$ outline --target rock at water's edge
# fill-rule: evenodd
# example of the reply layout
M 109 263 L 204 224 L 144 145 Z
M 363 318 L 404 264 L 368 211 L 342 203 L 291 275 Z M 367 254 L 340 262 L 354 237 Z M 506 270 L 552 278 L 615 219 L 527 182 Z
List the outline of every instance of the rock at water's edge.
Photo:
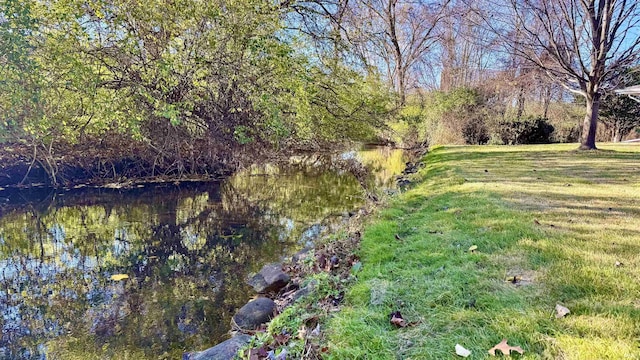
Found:
M 254 289 L 257 293 L 277 292 L 288 284 L 290 280 L 289 276 L 281 270 L 281 264 L 268 264 L 263 267 L 261 271 L 249 280 L 248 282 Z
M 271 320 L 274 314 L 276 307 L 276 305 L 274 301 L 268 298 L 258 298 L 244 305 L 233 317 L 233 321 L 241 330 L 255 330 L 261 325 Z
M 234 358 L 239 349 L 250 342 L 251 338 L 249 335 L 241 334 L 216 345 L 215 346 L 203 351 L 184 355 L 182 360 L 226 360 Z

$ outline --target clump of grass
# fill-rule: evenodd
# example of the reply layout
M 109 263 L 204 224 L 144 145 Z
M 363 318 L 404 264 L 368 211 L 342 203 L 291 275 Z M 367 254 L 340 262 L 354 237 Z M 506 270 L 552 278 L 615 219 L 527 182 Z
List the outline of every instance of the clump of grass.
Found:
M 458 343 L 471 350 L 474 358 L 490 357 L 486 351 L 504 338 L 526 350 L 522 358 L 610 359 L 639 358 L 640 318 L 640 195 L 640 146 L 602 146 L 606 151 L 588 152 L 571 152 L 572 144 L 511 147 L 450 147 L 437 149 L 426 157 L 427 167 L 419 173 L 417 185 L 390 203 L 364 230 L 359 255 L 363 265 L 356 282 L 347 293 L 345 307 L 329 321 L 329 359 L 441 359 L 454 357 L 454 346 Z M 389 313 L 400 310 L 408 321 L 418 321 L 415 326 L 398 329 L 389 323 Z M 567 306 L 572 313 L 561 320 L 552 316 L 556 302 Z M 478 250 L 468 251 L 473 244 Z

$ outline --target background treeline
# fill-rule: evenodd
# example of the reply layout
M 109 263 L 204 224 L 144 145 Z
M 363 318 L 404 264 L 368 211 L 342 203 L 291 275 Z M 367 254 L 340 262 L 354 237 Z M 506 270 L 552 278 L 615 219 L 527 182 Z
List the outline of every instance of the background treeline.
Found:
M 0 153 L 0 185 L 33 181 L 34 174 L 44 175 L 52 185 L 64 185 L 86 179 L 124 180 L 128 178 L 223 175 L 245 164 L 279 154 L 325 148 L 351 141 L 386 142 L 392 140 L 405 146 L 426 143 L 496 143 L 509 144 L 579 140 L 591 115 L 601 107 L 599 138 L 618 140 L 630 135 L 638 124 L 638 108 L 631 100 L 614 96 L 608 89 L 634 84 L 637 61 L 637 5 L 625 3 L 612 10 L 622 10 L 617 28 L 625 36 L 610 36 L 621 45 L 607 52 L 607 64 L 568 54 L 567 64 L 555 62 L 552 48 L 536 48 L 529 25 L 539 23 L 527 10 L 548 10 L 544 1 L 530 0 L 499 5 L 489 0 L 402 1 L 398 0 L 53 0 L 0 0 Z M 564 47 L 576 53 L 585 46 L 577 41 Z M 575 89 L 560 80 L 574 75 Z M 562 65 L 583 67 L 567 75 Z M 562 24 L 550 32 L 571 30 Z M 603 69 L 603 73 L 587 73 L 590 68 Z

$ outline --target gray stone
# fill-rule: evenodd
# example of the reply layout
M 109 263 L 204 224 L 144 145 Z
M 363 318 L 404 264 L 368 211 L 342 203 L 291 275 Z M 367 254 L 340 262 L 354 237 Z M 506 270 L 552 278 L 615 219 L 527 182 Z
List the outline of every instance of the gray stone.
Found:
M 300 289 L 295 292 L 292 296 L 292 298 L 294 302 L 301 298 L 307 296 L 312 293 L 315 289 L 317 285 L 317 281 L 315 280 L 311 280 L 307 285 Z
M 226 360 L 233 359 L 237 353 L 239 349 L 249 343 L 251 339 L 250 335 L 241 334 L 216 345 L 204 351 L 187 354 L 183 356 L 183 360 Z
M 261 271 L 249 280 L 248 282 L 254 289 L 257 293 L 277 292 L 288 284 L 290 280 L 289 276 L 281 270 L 281 264 L 270 264 L 264 266 Z
M 292 256 L 292 261 L 293 263 L 297 263 L 304 260 L 305 259 L 309 256 L 310 252 L 313 248 L 314 247 L 305 247 Z
M 276 305 L 274 301 L 268 298 L 258 298 L 251 301 L 242 307 L 233 317 L 233 321 L 241 330 L 255 330 L 261 325 L 266 323 L 272 319 L 276 308 Z

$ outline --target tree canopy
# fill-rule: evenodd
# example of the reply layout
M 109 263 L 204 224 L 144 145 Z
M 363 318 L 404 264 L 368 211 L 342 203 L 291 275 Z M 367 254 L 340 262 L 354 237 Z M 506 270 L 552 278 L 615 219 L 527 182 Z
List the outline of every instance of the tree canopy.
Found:
M 86 1 L 22 2 L 3 0 L 1 46 L 3 50 L 0 90 L 10 95 L 1 100 L 2 140 L 33 149 L 32 159 L 46 170 L 53 184 L 68 181 L 60 173 L 58 158 L 74 147 L 92 145 L 85 151 L 102 150 L 92 156 L 107 159 L 105 151 L 127 150 L 109 159 L 133 152 L 139 175 L 206 173 L 230 167 L 252 148 L 277 149 L 310 145 L 315 142 L 372 139 L 389 111 L 390 92 L 380 85 L 378 78 L 349 68 L 338 57 L 319 62 L 317 57 L 309 56 L 300 35 L 286 30 L 283 22 L 289 8 L 265 1 L 201 0 L 134 2 L 111 0 Z M 82 167 L 91 171 L 123 172 L 116 163 L 104 164 Z M 82 155 L 76 162 L 93 161 Z

